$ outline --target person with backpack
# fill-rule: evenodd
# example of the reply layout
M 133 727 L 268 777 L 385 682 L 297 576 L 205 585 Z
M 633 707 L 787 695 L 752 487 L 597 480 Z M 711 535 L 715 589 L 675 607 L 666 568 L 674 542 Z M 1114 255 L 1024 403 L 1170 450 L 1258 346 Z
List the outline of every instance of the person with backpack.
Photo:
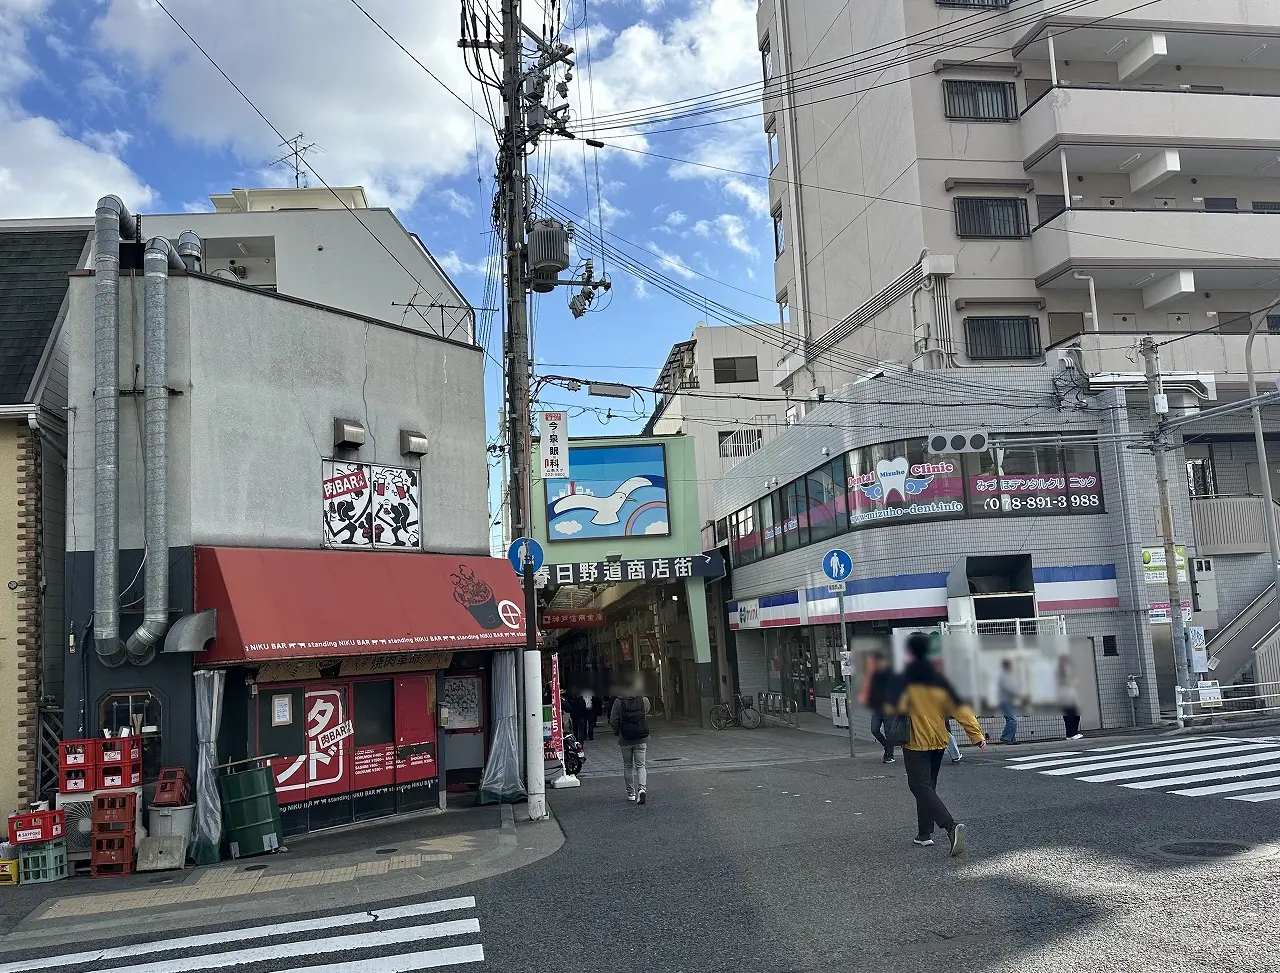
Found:
M 642 683 L 637 679 L 630 688 L 622 690 L 612 704 L 609 720 L 610 727 L 618 737 L 623 757 L 623 774 L 628 800 L 643 805 L 647 800 L 647 783 L 646 762 L 649 731 L 646 719 L 651 706 L 644 692 Z
M 928 658 L 930 646 L 929 637 L 921 633 L 913 633 L 906 642 L 909 662 L 904 673 L 905 686 L 896 708 L 897 714 L 890 729 L 889 738 L 907 736 L 903 746 L 903 758 L 909 786 L 917 805 L 917 835 L 913 843 L 921 847 L 932 846 L 935 823 L 946 831 L 952 857 L 963 853 L 965 842 L 965 826 L 955 820 L 936 792 L 939 770 L 950 739 L 946 721 L 952 717 L 963 727 L 972 742 L 984 751 L 987 747 L 985 735 L 971 708 L 960 700 L 949 681 Z

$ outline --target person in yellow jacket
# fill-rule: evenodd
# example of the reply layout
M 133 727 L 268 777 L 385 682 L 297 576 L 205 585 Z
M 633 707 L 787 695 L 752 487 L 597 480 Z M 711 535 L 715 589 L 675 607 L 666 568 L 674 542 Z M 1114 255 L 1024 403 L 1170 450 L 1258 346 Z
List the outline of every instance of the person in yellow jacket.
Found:
M 910 737 L 902 749 L 909 786 L 917 805 L 918 831 L 914 844 L 923 847 L 934 845 L 933 834 L 935 824 L 947 832 L 952 857 L 961 855 L 965 843 L 965 826 L 955 820 L 936 792 L 938 775 L 950 737 L 946 721 L 952 717 L 963 727 L 972 743 L 985 750 L 987 745 L 985 736 L 971 708 L 960 700 L 948 680 L 928 659 L 930 642 L 924 633 L 915 633 L 906 641 L 909 663 L 904 674 L 905 685 L 896 710 L 910 718 Z

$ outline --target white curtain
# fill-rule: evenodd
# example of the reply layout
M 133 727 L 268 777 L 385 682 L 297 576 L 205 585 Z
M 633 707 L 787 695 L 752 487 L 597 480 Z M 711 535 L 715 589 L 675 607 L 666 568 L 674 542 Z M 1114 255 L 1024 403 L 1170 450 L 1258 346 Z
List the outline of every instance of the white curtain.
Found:
M 196 775 L 196 805 L 194 830 L 190 855 L 197 864 L 210 864 L 219 861 L 222 835 L 222 814 L 216 774 L 217 755 L 216 746 L 221 718 L 225 673 L 221 670 L 196 670 L 194 676 L 195 709 L 198 744 L 198 763 Z
M 513 803 L 526 798 L 526 791 L 520 779 L 520 745 L 518 727 L 519 717 L 516 698 L 516 651 L 494 652 L 491 664 L 491 711 L 493 715 L 493 737 L 479 792 L 479 803 Z

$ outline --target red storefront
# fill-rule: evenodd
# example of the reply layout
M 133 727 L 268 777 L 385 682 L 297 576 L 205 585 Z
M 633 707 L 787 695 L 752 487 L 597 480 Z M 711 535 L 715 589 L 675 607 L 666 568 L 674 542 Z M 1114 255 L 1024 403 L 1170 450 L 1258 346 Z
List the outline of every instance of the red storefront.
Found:
M 451 728 L 486 731 L 485 681 L 474 682 L 487 650 L 524 644 L 525 624 L 519 582 L 506 561 L 474 556 L 341 551 L 197 548 L 195 554 L 196 609 L 217 611 L 216 638 L 195 660 L 202 667 L 229 667 L 219 750 L 224 759 L 271 755 L 286 833 L 295 833 L 438 805 L 448 736 L 438 728 L 438 704 L 448 685 L 473 684 L 462 706 L 451 692 Z

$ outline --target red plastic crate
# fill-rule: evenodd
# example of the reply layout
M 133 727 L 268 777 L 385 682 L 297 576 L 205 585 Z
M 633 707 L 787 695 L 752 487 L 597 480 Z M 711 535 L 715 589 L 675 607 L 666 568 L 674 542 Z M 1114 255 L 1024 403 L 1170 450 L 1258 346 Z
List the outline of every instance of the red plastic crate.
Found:
M 14 845 L 40 843 L 62 838 L 65 830 L 65 812 L 61 810 L 45 810 L 47 811 L 21 812 L 10 815 L 8 819 L 8 827 L 9 843 Z
M 72 740 L 64 741 L 59 744 L 59 769 L 77 769 L 94 768 L 97 764 L 97 740 Z
M 96 764 L 101 765 L 112 764 L 116 765 L 141 760 L 141 746 L 137 737 L 120 738 L 98 739 L 94 741 L 96 745 Z
M 94 796 L 91 818 L 95 829 L 100 825 L 119 823 L 127 824 L 131 829 L 136 825 L 137 815 L 137 795 L 131 792 L 116 794 L 98 794 Z
M 94 835 L 90 861 L 90 877 L 101 877 L 131 874 L 133 870 L 135 849 L 133 832 L 124 834 Z
M 63 793 L 70 793 L 89 792 L 96 789 L 97 779 L 97 769 L 95 765 L 87 768 L 59 768 L 59 791 Z
M 142 781 L 142 766 L 141 759 L 112 764 L 106 763 L 99 765 L 97 773 L 97 789 L 109 789 L 126 788 L 140 785 Z
M 191 803 L 190 798 L 190 782 L 185 768 L 166 768 L 161 770 L 157 790 L 152 800 L 152 806 L 184 806 Z

